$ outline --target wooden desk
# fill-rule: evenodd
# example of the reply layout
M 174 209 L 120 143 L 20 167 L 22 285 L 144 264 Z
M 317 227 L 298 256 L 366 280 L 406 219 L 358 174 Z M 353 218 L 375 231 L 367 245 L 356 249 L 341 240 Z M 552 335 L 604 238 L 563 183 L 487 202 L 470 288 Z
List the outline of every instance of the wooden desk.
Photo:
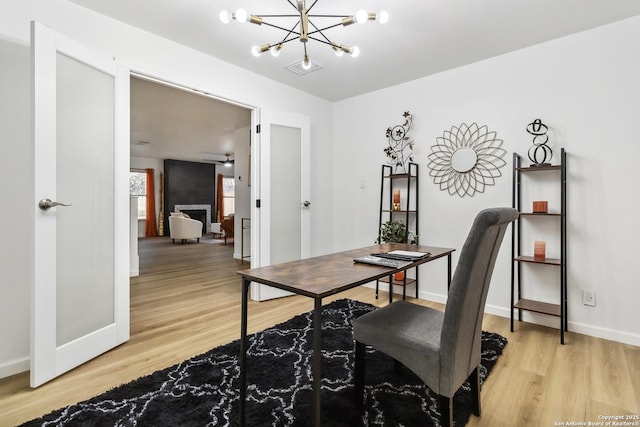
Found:
M 314 397 L 313 408 L 313 421 L 315 426 L 320 426 L 321 400 L 321 350 L 322 346 L 321 321 L 322 299 L 326 297 L 420 265 L 446 256 L 448 260 L 448 285 L 451 280 L 451 254 L 455 249 L 392 243 L 373 246 L 322 256 L 264 267 L 245 270 L 238 272 L 242 277 L 241 343 L 240 366 L 240 397 L 239 402 L 240 426 L 246 426 L 246 353 L 248 348 L 247 327 L 249 287 L 252 281 L 285 290 L 314 299 L 313 326 L 313 364 L 312 368 Z M 430 252 L 432 256 L 415 261 L 400 269 L 354 263 L 352 259 L 373 253 L 390 251 L 395 249 L 425 252 Z

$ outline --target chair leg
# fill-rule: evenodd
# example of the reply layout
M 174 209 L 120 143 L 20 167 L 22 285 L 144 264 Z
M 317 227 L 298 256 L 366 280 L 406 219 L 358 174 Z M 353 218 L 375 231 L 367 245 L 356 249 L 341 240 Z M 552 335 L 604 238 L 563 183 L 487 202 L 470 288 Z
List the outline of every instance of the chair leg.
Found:
M 472 411 L 474 415 L 479 416 L 481 415 L 480 385 L 480 376 L 478 367 L 476 367 L 470 375 L 468 379 L 470 384 L 472 403 Z
M 357 409 L 363 409 L 364 391 L 365 363 L 365 344 L 355 341 L 355 349 L 354 386 L 354 399 Z
M 442 426 L 446 427 L 446 426 L 450 427 L 454 427 L 453 416 L 453 397 L 448 397 L 439 395 L 439 399 L 441 414 L 441 422 Z

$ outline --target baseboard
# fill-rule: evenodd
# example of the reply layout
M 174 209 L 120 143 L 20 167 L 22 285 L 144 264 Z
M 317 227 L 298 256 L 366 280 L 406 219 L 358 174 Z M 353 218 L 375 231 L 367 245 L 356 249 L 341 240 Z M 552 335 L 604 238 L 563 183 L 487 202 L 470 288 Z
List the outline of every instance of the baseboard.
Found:
M 625 331 L 621 331 L 582 323 L 569 320 L 567 329 L 571 332 L 631 345 L 636 346 L 640 346 L 640 334 Z M 556 329 L 560 328 L 559 318 L 545 315 L 528 312 L 523 312 L 523 322 L 525 322 Z M 511 315 L 509 308 L 487 304 L 485 308 L 486 313 L 510 319 Z M 446 303 L 446 297 L 443 295 L 420 290 L 418 298 L 444 304 Z M 384 292 L 388 292 L 388 284 L 381 281 L 379 289 Z M 397 287 L 393 294 L 401 293 L 401 287 Z M 375 289 L 375 281 L 374 283 L 365 285 Z M 412 294 L 408 290 L 407 294 Z
M 244 258 L 239 255 L 240 254 L 234 253 L 233 256 L 234 259 L 240 260 L 244 262 L 250 263 L 250 258 L 249 256 L 245 256 Z
M 30 370 L 30 357 L 25 357 L 23 358 L 13 360 L 0 365 L 0 378 L 4 378 L 20 373 Z
M 587 325 L 582 323 L 569 321 L 569 331 L 604 339 L 640 347 L 640 334 L 633 333 L 624 331 L 620 331 L 591 325 Z

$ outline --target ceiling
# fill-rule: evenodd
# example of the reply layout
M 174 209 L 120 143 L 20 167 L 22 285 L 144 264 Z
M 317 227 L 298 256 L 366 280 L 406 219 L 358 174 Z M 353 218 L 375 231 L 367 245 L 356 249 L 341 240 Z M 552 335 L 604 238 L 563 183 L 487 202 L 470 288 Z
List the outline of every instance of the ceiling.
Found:
M 200 162 L 212 162 L 226 160 L 225 152 L 231 154 L 233 159 L 235 135 L 237 129 L 247 128 L 247 144 L 249 140 L 249 130 L 251 122 L 251 110 L 185 89 L 178 88 L 139 78 L 131 77 L 131 120 L 130 124 L 131 138 L 131 156 L 149 158 L 182 160 Z
M 277 59 L 267 53 L 257 58 L 250 53 L 251 46 L 272 43 L 281 40 L 285 32 L 263 25 L 232 23 L 223 24 L 218 17 L 221 10 L 234 11 L 241 6 L 253 14 L 295 13 L 289 0 L 148 0 L 142 1 L 120 0 L 70 0 L 75 3 L 147 31 L 195 49 L 277 81 L 331 101 L 335 101 L 408 81 L 640 14 L 640 1 L 635 0 L 318 0 L 312 11 L 316 14 L 352 14 L 361 8 L 371 12 L 386 10 L 391 17 L 386 25 L 373 22 L 328 30 L 325 34 L 336 43 L 359 47 L 361 52 L 357 59 L 346 55 L 338 59 L 329 46 L 313 41 L 307 43 L 311 60 L 321 65 L 322 69 L 303 76 L 296 75 L 285 67 L 302 59 L 302 44 L 295 41 L 286 44 Z M 308 7 L 315 0 L 306 0 Z
M 279 57 L 274 58 L 268 52 L 256 58 L 250 52 L 251 46 L 277 42 L 283 38 L 284 32 L 265 25 L 241 24 L 234 21 L 225 25 L 217 18 L 222 10 L 233 11 L 241 6 L 256 15 L 295 13 L 294 0 L 148 0 L 142 1 L 120 0 L 70 0 L 77 4 L 223 60 L 266 77 L 330 101 L 336 101 L 430 75 L 640 14 L 640 0 L 350 0 L 318 0 L 313 9 L 314 14 L 352 14 L 361 8 L 371 12 L 387 11 L 391 15 L 388 23 L 369 22 L 363 25 L 339 26 L 324 32 L 334 43 L 360 47 L 360 54 L 356 59 L 347 55 L 338 58 L 329 47 L 316 41 L 308 41 L 309 58 L 323 68 L 302 76 L 288 70 L 287 66 L 302 59 L 303 51 L 302 44 L 295 40 L 285 45 Z M 204 110 L 170 108 L 176 100 L 165 100 L 161 102 L 150 100 L 142 105 L 132 104 L 132 142 L 143 139 L 160 146 L 165 138 L 179 145 L 170 147 L 174 155 L 186 155 L 187 144 L 193 141 L 197 148 L 189 156 L 201 159 L 207 153 L 221 154 L 233 149 L 224 143 L 224 135 L 228 136 L 232 125 L 247 126 L 248 113 L 237 107 L 215 101 L 214 111 L 207 115 Z M 242 114 L 243 118 L 231 117 L 233 112 L 221 113 L 216 109 L 222 105 Z M 181 115 L 185 121 L 175 126 L 171 125 L 172 114 Z M 176 133 L 179 126 L 200 135 L 187 136 Z M 220 129 L 212 127 L 218 116 L 225 117 Z M 196 124 L 211 127 L 196 131 Z M 296 21 L 288 21 L 282 26 L 291 27 Z M 318 21 L 317 26 L 327 26 L 327 21 Z M 164 128 L 145 129 L 150 124 Z M 132 86 L 132 99 L 137 91 Z M 148 93 L 144 97 L 161 96 Z M 308 7 L 315 0 L 306 0 Z M 196 100 L 200 109 L 203 100 Z M 146 93 L 150 87 L 139 88 Z

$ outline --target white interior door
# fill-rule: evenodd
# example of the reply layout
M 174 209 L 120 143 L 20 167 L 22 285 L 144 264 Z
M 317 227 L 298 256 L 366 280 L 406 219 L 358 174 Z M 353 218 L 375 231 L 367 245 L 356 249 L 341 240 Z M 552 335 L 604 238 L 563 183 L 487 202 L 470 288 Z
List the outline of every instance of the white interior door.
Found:
M 259 226 L 254 228 L 256 234 L 251 238 L 259 244 L 252 245 L 252 267 L 259 267 L 301 259 L 309 256 L 310 246 L 310 124 L 309 117 L 296 114 L 262 110 L 261 115 L 261 129 L 254 155 L 259 160 L 258 164 L 254 163 L 255 179 L 252 184 L 253 200 L 259 200 L 260 207 L 254 206 L 253 218 L 257 218 Z M 265 300 L 289 295 L 289 293 L 264 285 L 252 284 L 251 298 L 255 300 Z
M 127 340 L 129 336 L 128 242 L 129 96 L 129 71 L 110 58 L 100 55 L 38 23 L 32 23 L 35 187 L 34 214 L 35 238 L 31 344 L 31 386 L 36 387 Z M 55 205 L 56 201 L 70 206 Z

